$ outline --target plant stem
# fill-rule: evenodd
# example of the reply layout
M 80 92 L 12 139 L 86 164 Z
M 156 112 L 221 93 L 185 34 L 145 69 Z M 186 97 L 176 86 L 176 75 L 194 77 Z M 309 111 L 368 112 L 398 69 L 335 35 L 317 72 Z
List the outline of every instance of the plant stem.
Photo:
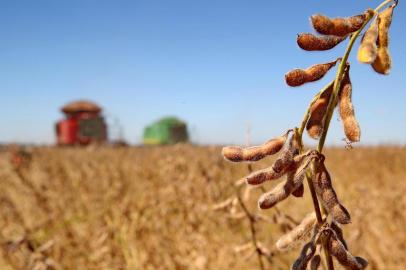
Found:
M 310 116 L 310 111 L 312 106 L 317 100 L 324 91 L 331 87 L 334 82 L 335 81 L 333 81 L 328 84 L 321 90 L 315 95 L 310 103 L 302 121 L 301 125 L 298 131 L 298 133 L 299 141 L 302 142 L 302 135 L 306 126 L 308 120 Z
M 311 194 L 313 204 L 315 211 L 318 224 L 321 225 L 323 222 L 322 216 L 319 205 L 318 199 L 313 186 L 311 176 L 309 172 L 306 173 L 306 178 Z M 305 115 L 300 128 L 299 129 L 295 128 L 295 134 L 297 134 L 297 138 L 299 146 L 300 150 L 299 148 L 300 153 L 304 153 L 304 148 L 302 139 L 302 135 L 307 121 L 310 115 L 310 108 L 315 101 L 316 101 L 318 97 L 323 91 L 322 89 L 315 97 L 314 97 Z
M 242 198 L 241 197 L 240 191 L 240 187 L 236 187 L 236 194 L 238 201 L 244 212 L 249 222 L 251 234 L 251 240 L 255 249 L 255 251 L 257 254 L 258 263 L 260 268 L 260 270 L 264 270 L 265 268 L 262 258 L 263 253 L 262 252 L 258 245 L 257 237 L 257 233 L 255 225 L 255 218 L 251 212 L 249 211 Z M 249 166 L 249 170 L 251 170 L 250 168 Z
M 323 131 L 319 141 L 317 151 L 322 152 L 324 146 L 330 123 L 337 101 L 338 93 L 341 85 L 341 81 L 343 76 L 349 55 L 356 40 L 363 29 L 366 26 L 373 16 L 369 16 L 359 30 L 353 33 L 345 51 L 345 52 L 337 70 L 337 71 L 334 83 L 334 88 L 330 97 L 329 102 L 324 120 Z
M 308 120 L 310 116 L 311 111 L 310 111 L 312 106 L 317 100 L 324 91 L 331 87 L 334 82 L 335 81 L 333 81 L 328 84 L 320 91 L 315 95 L 310 103 L 302 121 L 300 128 L 297 131 L 299 144 L 300 146 L 300 152 L 303 153 L 304 151 L 302 136 Z M 314 186 L 313 186 L 310 173 L 306 173 L 306 179 L 310 190 L 313 203 L 318 223 L 320 226 L 323 222 L 322 215 L 320 209 L 317 196 L 315 192 Z
M 393 0 L 386 0 L 379 5 L 370 16 L 368 16 L 361 28 L 352 34 L 339 66 L 337 70 L 334 82 L 334 87 L 332 93 L 330 97 L 326 115 L 325 115 L 323 127 L 323 131 L 318 144 L 317 150 L 321 153 L 323 149 L 331 120 L 335 107 L 337 103 L 337 99 L 341 85 L 341 81 L 345 71 L 347 65 L 347 61 L 352 50 L 353 46 L 359 35 L 365 27 L 378 11 L 382 8 Z M 334 270 L 334 265 L 329 251 L 326 247 L 326 240 L 323 241 L 323 246 L 327 267 L 328 270 Z
M 376 7 L 374 11 L 377 12 L 381 9 L 386 5 L 391 2 L 394 2 L 397 6 L 398 1 L 392 0 L 387 0 L 383 2 L 377 7 Z
M 370 15 L 365 21 L 361 28 L 352 34 L 351 38 L 348 44 L 344 54 L 337 70 L 337 71 L 334 83 L 334 88 L 330 98 L 326 114 L 324 120 L 323 131 L 319 141 L 318 147 L 317 151 L 322 152 L 325 142 L 326 137 L 328 132 L 329 125 L 337 102 L 338 93 L 341 85 L 341 80 L 344 73 L 348 58 L 351 52 L 353 46 L 359 35 L 365 27 L 374 16 L 375 15 Z M 375 14 L 386 5 L 394 0 L 385 0 L 374 10 L 374 14 Z
M 345 51 L 336 73 L 335 80 L 320 91 L 312 100 L 306 112 L 298 132 L 299 143 L 302 151 L 303 151 L 303 146 L 302 135 L 306 124 L 310 116 L 310 111 L 311 107 L 320 95 L 334 82 L 334 87 L 331 95 L 329 101 L 326 114 L 324 118 L 323 131 L 318 144 L 317 151 L 322 152 L 325 142 L 331 120 L 337 101 L 338 94 L 341 84 L 341 80 L 343 76 L 349 55 L 356 40 L 361 32 L 378 11 L 393 0 L 387 0 L 382 2 L 366 20 L 359 30 L 353 33 Z M 320 206 L 315 192 L 310 173 L 307 173 L 306 176 L 311 195 L 319 226 L 323 223 L 322 214 L 320 210 Z M 327 269 L 330 270 L 334 270 L 334 266 L 332 258 L 327 246 L 326 241 L 323 241 L 323 247 Z M 323 207 L 323 212 L 326 212 Z
M 337 70 L 336 76 L 334 82 L 334 87 L 331 95 L 329 101 L 326 114 L 324 118 L 323 131 L 318 144 L 317 150 L 321 153 L 323 149 L 331 120 L 337 101 L 338 93 L 341 86 L 341 82 L 345 69 L 349 55 L 356 40 L 363 29 L 368 23 L 373 16 L 369 16 L 359 30 L 353 33 L 348 44 L 342 59 Z M 330 253 L 327 247 L 327 243 L 325 239 L 323 241 L 323 246 L 325 258 L 328 270 L 334 270 L 334 264 Z

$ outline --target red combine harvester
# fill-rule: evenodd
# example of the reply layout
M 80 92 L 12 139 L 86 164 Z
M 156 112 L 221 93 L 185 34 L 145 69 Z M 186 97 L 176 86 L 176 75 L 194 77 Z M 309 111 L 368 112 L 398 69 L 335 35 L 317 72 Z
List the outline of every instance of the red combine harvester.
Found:
M 105 121 L 101 113 L 102 109 L 97 104 L 87 101 L 77 101 L 66 104 L 61 110 L 65 115 L 66 119 L 59 121 L 56 125 L 57 145 L 86 145 L 92 143 L 103 143 L 107 141 L 107 129 Z

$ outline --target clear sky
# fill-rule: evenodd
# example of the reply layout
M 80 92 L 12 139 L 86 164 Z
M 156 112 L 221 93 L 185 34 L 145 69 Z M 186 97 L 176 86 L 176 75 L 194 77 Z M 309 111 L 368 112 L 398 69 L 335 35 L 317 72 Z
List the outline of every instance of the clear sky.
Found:
M 360 0 L 308 1 L 299 0 L 283 1 L 258 0 L 254 1 L 230 0 L 57 0 L 14 0 L 0 0 L 0 113 L 0 142 L 54 143 L 54 123 L 63 116 L 58 109 L 66 102 L 77 99 L 91 99 L 102 105 L 110 123 L 117 117 L 124 128 L 125 138 L 132 143 L 140 143 L 144 126 L 164 115 L 175 115 L 187 121 L 193 140 L 199 143 L 244 143 L 247 126 L 251 127 L 252 142 L 260 142 L 280 134 L 285 130 L 299 123 L 312 96 L 335 75 L 333 70 L 322 81 L 298 88 L 287 87 L 284 83 L 284 74 L 291 69 L 329 61 L 343 54 L 345 43 L 328 52 L 312 53 L 301 51 L 296 44 L 296 35 L 300 32 L 310 32 L 309 16 L 317 12 L 332 16 L 348 16 L 362 12 L 368 7 L 375 8 L 381 1 Z M 400 0 L 391 29 L 390 51 L 393 57 L 393 69 L 389 76 L 377 75 L 369 66 L 356 63 L 355 50 L 350 59 L 352 63 L 353 99 L 362 130 L 362 141 L 366 144 L 389 143 L 406 143 L 406 84 L 406 8 Z M 343 132 L 340 123 L 334 115 L 328 143 L 342 144 Z M 113 128 L 112 135 L 118 134 Z

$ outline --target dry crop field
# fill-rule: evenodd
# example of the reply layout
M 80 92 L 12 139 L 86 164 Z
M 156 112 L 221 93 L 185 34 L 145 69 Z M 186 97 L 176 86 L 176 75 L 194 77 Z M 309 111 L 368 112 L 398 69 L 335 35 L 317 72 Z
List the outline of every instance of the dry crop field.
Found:
M 34 148 L 26 160 L 16 169 L 12 162 L 12 154 L 6 150 L 0 151 L 0 238 L 1 244 L 0 269 L 209 269 L 258 269 L 256 257 L 251 252 L 238 249 L 250 239 L 248 221 L 239 217 L 239 210 L 225 211 L 214 211 L 213 207 L 235 193 L 232 183 L 249 172 L 247 167 L 226 162 L 222 159 L 219 147 L 201 147 L 186 145 L 146 148 Z M 351 251 L 368 259 L 370 263 L 369 269 L 406 269 L 406 212 L 406 148 L 396 147 L 382 147 L 364 148 L 358 147 L 351 150 L 342 149 L 326 149 L 327 160 L 337 192 L 351 213 L 352 223 L 343 229 Z M 288 200 L 267 211 L 260 211 L 269 219 L 258 224 L 259 240 L 271 253 L 271 267 L 267 261 L 267 269 L 288 269 L 301 247 L 285 253 L 274 249 L 274 241 L 312 209 L 310 194 L 306 188 L 304 200 Z M 257 211 L 256 200 L 260 192 L 253 189 L 249 198 L 249 206 L 252 211 Z M 271 165 L 273 158 L 269 157 L 254 165 L 256 170 Z

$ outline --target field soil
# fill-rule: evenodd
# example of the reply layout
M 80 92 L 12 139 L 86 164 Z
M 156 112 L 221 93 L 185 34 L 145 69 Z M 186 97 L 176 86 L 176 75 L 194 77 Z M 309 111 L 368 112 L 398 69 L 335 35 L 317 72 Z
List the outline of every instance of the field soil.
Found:
M 78 148 L 35 148 L 20 152 L 3 149 L 0 153 L 0 269 L 140 269 L 145 270 L 168 269 L 259 269 L 257 258 L 249 244 L 251 238 L 249 224 L 238 204 L 233 203 L 223 209 L 215 210 L 216 206 L 235 195 L 233 183 L 248 173 L 247 164 L 232 164 L 223 160 L 220 155 L 221 147 L 202 147 L 187 145 L 170 146 L 145 148 L 141 147 L 118 148 L 102 147 Z M 326 165 L 332 175 L 333 183 L 341 201 L 351 213 L 352 223 L 342 227 L 350 250 L 353 254 L 366 258 L 370 264 L 368 269 L 406 269 L 406 147 L 359 147 L 349 150 L 344 148 L 326 149 Z M 288 269 L 300 251 L 300 245 L 286 252 L 277 251 L 274 244 L 280 236 L 291 228 L 313 209 L 309 189 L 305 186 L 304 198 L 290 197 L 273 208 L 265 211 L 258 210 L 257 201 L 262 190 L 254 189 L 249 191 L 241 190 L 251 212 L 261 214 L 264 220 L 256 223 L 257 236 L 261 245 L 270 252 L 269 260 L 265 261 L 266 269 Z M 274 157 L 269 157 L 253 165 L 254 170 L 271 166 Z M 268 191 L 276 182 L 265 184 Z M 336 268 L 341 269 L 335 261 Z

